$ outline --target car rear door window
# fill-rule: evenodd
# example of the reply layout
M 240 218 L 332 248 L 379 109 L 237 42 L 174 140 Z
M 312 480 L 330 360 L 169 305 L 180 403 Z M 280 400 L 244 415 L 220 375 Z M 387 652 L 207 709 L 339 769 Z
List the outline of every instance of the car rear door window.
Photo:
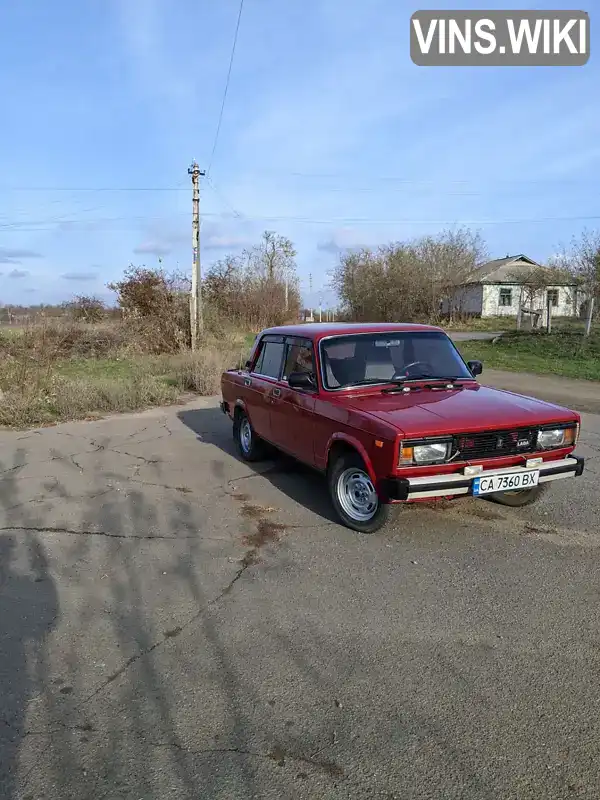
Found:
M 262 346 L 259 356 L 253 371 L 257 374 L 273 378 L 278 379 L 280 375 L 285 345 L 283 341 L 279 342 L 275 341 L 265 341 Z

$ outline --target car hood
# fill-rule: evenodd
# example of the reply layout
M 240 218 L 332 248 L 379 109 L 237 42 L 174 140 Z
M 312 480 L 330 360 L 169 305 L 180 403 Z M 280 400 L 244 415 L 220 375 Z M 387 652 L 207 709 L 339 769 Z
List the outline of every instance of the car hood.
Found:
M 569 409 L 532 398 L 476 384 L 458 390 L 427 390 L 415 391 L 405 394 L 400 393 L 384 394 L 380 392 L 344 398 L 344 404 L 377 418 L 391 425 L 403 434 L 410 436 L 423 436 L 528 426 L 567 421 L 578 420 L 578 415 Z

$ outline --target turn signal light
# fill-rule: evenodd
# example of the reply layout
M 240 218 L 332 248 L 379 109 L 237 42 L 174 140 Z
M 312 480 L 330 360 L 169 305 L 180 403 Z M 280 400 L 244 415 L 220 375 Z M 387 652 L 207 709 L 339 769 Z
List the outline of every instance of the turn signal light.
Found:
M 400 464 L 413 464 L 413 447 L 402 447 L 400 451 L 400 455 L 399 460 Z

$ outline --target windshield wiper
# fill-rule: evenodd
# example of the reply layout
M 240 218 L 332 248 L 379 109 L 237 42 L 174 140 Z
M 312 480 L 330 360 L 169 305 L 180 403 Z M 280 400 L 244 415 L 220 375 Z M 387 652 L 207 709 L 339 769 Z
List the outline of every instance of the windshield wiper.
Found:
M 462 388 L 464 384 L 463 382 L 470 378 L 457 376 L 439 377 L 435 377 L 427 378 L 427 380 L 436 383 L 427 383 L 426 388 L 436 388 L 440 389 L 449 388 Z M 440 383 L 445 385 L 439 386 Z
M 382 393 L 392 393 L 401 390 L 409 389 L 413 387 L 406 386 L 404 385 L 408 382 L 414 381 L 414 378 L 406 378 L 404 379 L 390 379 L 384 382 L 387 384 L 392 384 L 392 386 L 387 386 L 386 388 L 382 389 Z
M 365 379 L 358 381 L 343 384 L 340 388 L 344 388 L 374 385 L 386 385 L 382 390 L 383 393 L 390 393 L 420 387 L 412 387 L 411 384 L 427 381 L 426 388 L 429 388 L 431 382 L 439 383 L 442 382 L 453 385 L 453 388 L 458 388 L 463 385 L 455 382 L 459 381 L 472 380 L 468 378 L 456 376 L 449 377 L 427 376 L 412 376 L 408 377 L 393 379 Z
M 390 380 L 386 383 L 391 383 L 395 385 L 383 389 L 382 393 L 393 393 L 402 390 L 410 389 L 405 384 L 413 382 L 417 382 L 426 381 L 423 388 L 430 389 L 446 389 L 450 388 L 457 389 L 464 387 L 462 381 L 470 379 L 457 376 L 414 376 L 409 378 Z

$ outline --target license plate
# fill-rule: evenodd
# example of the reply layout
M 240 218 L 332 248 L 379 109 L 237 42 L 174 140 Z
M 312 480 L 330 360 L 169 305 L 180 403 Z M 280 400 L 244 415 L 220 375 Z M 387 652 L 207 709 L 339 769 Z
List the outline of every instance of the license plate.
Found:
M 532 488 L 538 485 L 539 479 L 539 470 L 537 471 L 526 471 L 475 477 L 473 481 L 473 495 L 478 496 L 483 494 L 508 491 L 517 491 Z

